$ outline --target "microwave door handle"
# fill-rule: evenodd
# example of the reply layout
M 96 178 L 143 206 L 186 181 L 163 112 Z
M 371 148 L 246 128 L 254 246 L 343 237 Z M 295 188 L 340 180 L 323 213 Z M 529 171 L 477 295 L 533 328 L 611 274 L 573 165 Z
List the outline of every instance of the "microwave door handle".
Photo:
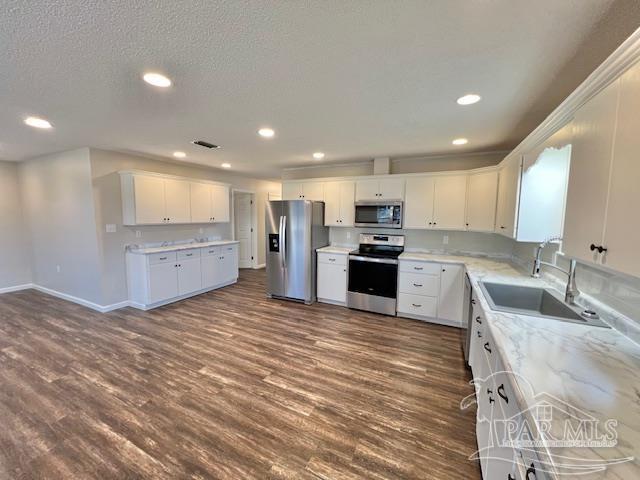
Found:
M 281 251 L 281 255 L 282 265 L 283 269 L 286 268 L 286 224 L 287 216 L 280 216 L 281 225 L 280 242 Z

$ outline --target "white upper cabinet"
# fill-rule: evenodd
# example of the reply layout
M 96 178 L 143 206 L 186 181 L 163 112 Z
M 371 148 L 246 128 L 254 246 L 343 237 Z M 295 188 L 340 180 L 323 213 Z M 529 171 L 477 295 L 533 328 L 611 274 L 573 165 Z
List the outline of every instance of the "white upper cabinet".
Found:
M 434 177 L 428 176 L 424 177 L 411 177 L 406 180 L 406 186 L 404 210 L 404 228 L 417 228 L 422 229 L 427 228 L 431 228 L 433 221 L 434 192 L 435 182 Z
M 523 161 L 518 212 L 518 222 L 516 240 L 526 242 L 541 242 L 549 238 L 562 236 L 568 178 L 572 147 L 573 125 L 569 123 L 546 140 L 539 146 L 524 154 Z
M 405 178 L 384 178 L 382 179 L 370 179 L 357 181 L 356 186 L 356 201 L 379 200 L 404 200 Z
M 324 184 L 325 206 L 325 226 L 335 226 L 352 227 L 354 223 L 355 210 L 354 209 L 355 187 L 355 182 L 347 181 L 337 181 L 333 182 L 327 182 Z
M 493 232 L 495 227 L 495 221 L 498 185 L 498 172 L 494 170 L 485 172 L 470 174 L 468 178 L 466 220 L 465 225 L 468 231 L 487 232 Z
M 433 228 L 447 230 L 463 230 L 465 227 L 465 216 L 467 181 L 467 175 L 452 175 L 450 176 L 439 176 L 435 178 L 435 188 L 433 208 Z
M 194 223 L 229 222 L 229 186 L 202 182 L 196 182 L 170 176 L 140 172 L 120 172 L 123 213 L 123 225 L 134 225 L 185 224 Z
M 183 180 L 169 179 L 164 179 L 165 201 L 165 207 L 167 223 L 178 223 L 182 224 L 191 222 L 190 191 L 190 187 L 189 182 Z
M 511 238 L 515 238 L 516 219 L 518 204 L 518 198 L 521 169 L 521 159 L 519 155 L 514 155 L 506 158 L 501 164 L 499 172 L 497 206 L 495 231 Z
M 301 200 L 324 201 L 324 184 L 321 182 L 288 182 L 282 184 L 282 200 Z
M 574 117 L 571 161 L 565 213 L 563 249 L 568 256 L 592 262 L 599 260 L 599 254 L 589 248 L 591 244 L 602 246 L 604 225 L 609 187 L 609 180 L 620 82 L 617 80 L 602 91 L 578 110 Z
M 607 250 L 601 257 L 601 263 L 610 268 L 640 277 L 640 256 L 638 249 L 640 242 L 640 227 L 637 222 L 636 210 L 640 203 L 640 161 L 639 157 L 640 147 L 640 63 L 625 73 L 621 78 L 617 120 L 612 161 L 603 245 Z

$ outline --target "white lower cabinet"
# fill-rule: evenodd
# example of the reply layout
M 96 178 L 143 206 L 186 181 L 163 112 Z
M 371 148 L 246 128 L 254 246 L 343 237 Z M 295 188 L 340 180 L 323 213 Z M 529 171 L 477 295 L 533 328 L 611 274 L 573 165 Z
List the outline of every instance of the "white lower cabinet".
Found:
M 400 259 L 398 278 L 398 297 L 397 308 L 398 316 L 421 319 L 453 326 L 461 326 L 462 320 L 464 266 Z
M 219 246 L 146 254 L 128 252 L 126 257 L 129 298 L 135 308 L 147 309 L 162 305 L 235 282 L 238 277 L 238 265 L 237 244 Z
M 317 299 L 321 302 L 342 305 L 346 305 L 347 279 L 347 254 L 334 254 L 318 252 L 317 261 Z

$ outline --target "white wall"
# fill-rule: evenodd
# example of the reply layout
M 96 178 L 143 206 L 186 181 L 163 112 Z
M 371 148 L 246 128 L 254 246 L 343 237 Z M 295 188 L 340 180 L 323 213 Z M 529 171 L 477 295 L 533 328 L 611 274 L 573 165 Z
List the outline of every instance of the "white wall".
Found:
M 95 303 L 101 304 L 100 268 L 91 183 L 91 170 L 88 147 L 77 150 L 46 156 L 23 162 L 19 166 L 20 182 L 26 222 L 30 236 L 34 284 Z
M 133 169 L 229 183 L 236 189 L 250 190 L 256 192 L 257 226 L 257 242 L 258 264 L 263 264 L 265 255 L 264 224 L 265 203 L 269 192 L 279 193 L 281 188 L 280 182 L 276 182 L 246 178 L 223 171 L 188 164 L 174 163 L 128 154 L 95 149 L 91 149 L 91 169 L 96 222 L 95 227 L 100 251 L 99 256 L 102 274 L 103 305 L 109 305 L 127 300 L 125 256 L 125 247 L 129 244 L 163 241 L 172 241 L 207 236 L 218 236 L 223 239 L 232 239 L 231 223 L 208 225 L 168 225 L 128 227 L 122 225 L 122 213 L 119 171 Z M 116 224 L 117 231 L 113 233 L 106 233 L 106 224 Z M 139 238 L 135 236 L 136 229 L 143 235 Z
M 32 279 L 31 272 L 31 255 L 29 237 L 27 233 L 20 194 L 18 171 L 18 167 L 16 163 L 0 161 L 0 190 L 2 198 L 0 202 L 0 289 L 13 287 L 30 283 Z

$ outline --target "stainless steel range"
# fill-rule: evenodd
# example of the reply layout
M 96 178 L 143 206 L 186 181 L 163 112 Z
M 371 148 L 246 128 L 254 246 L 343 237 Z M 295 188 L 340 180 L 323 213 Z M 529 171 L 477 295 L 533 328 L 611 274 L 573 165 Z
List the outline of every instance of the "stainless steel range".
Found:
M 359 243 L 359 249 L 349 253 L 347 307 L 390 315 L 396 315 L 398 265 L 398 257 L 404 250 L 405 239 L 403 235 L 369 234 L 360 234 Z

